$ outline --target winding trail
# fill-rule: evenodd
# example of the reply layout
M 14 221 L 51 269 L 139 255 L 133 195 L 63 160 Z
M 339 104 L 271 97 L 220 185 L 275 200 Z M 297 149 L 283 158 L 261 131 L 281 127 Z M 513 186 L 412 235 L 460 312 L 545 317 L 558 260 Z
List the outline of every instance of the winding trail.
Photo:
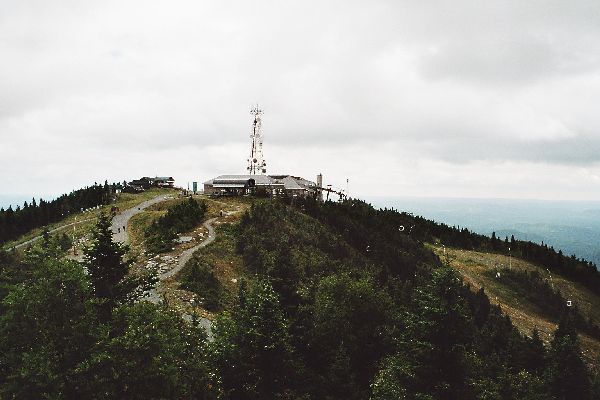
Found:
M 134 216 L 150 206 L 164 201 L 173 197 L 170 195 L 159 195 L 149 200 L 145 201 L 114 216 L 112 220 L 111 228 L 113 232 L 113 241 L 117 242 L 126 243 L 130 240 L 126 231 L 126 227 L 130 219 Z
M 111 228 L 113 232 L 113 241 L 125 243 L 129 242 L 129 239 L 126 228 L 129 221 L 132 217 L 150 206 L 172 198 L 172 195 L 160 195 L 149 200 L 143 202 L 114 216 L 111 223 Z M 160 275 L 158 285 L 164 280 L 173 276 L 181 270 L 196 250 L 207 245 L 216 239 L 214 229 L 211 224 L 217 218 L 215 218 L 205 221 L 203 225 L 208 229 L 209 235 L 203 242 L 183 252 L 176 267 Z M 205 318 L 198 318 L 199 325 L 203 327 L 207 333 L 207 336 L 211 341 L 212 337 L 211 327 L 213 322 Z M 155 287 L 148 294 L 144 299 L 158 305 L 162 300 Z M 181 317 L 190 322 L 192 321 L 192 316 L 184 313 Z
M 186 264 L 197 250 L 208 245 L 214 241 L 216 237 L 215 231 L 212 225 L 217 219 L 216 217 L 208 220 L 202 224 L 208 231 L 208 236 L 200 243 L 184 251 L 179 255 L 177 264 L 174 268 L 159 275 L 159 280 L 155 288 L 151 289 L 144 298 L 144 300 L 157 304 L 162 302 L 162 298 L 158 291 L 158 287 L 163 283 L 161 282 L 176 275 Z M 198 320 L 199 325 L 205 329 L 208 339 L 212 341 L 212 322 L 206 318 L 200 317 Z M 192 316 L 188 314 L 183 314 L 183 318 L 191 322 L 192 320 Z
M 176 267 L 160 275 L 158 279 L 163 280 L 169 278 L 177 274 L 185 265 L 191 258 L 194 252 L 201 248 L 206 246 L 214 241 L 216 237 L 215 233 L 214 228 L 211 224 L 217 219 L 216 217 L 208 220 L 203 223 L 203 225 L 208 231 L 208 237 L 199 244 L 182 252 L 178 259 L 178 263 Z
M 159 195 L 159 196 L 141 203 L 136 206 L 126 210 L 113 218 L 111 227 L 114 234 L 113 239 L 115 241 L 122 242 L 126 242 L 129 240 L 125 227 L 127 226 L 129 219 L 142 210 L 152 205 L 166 200 L 173 196 L 167 195 Z M 94 217 L 73 222 L 68 224 L 62 225 L 48 231 L 51 234 L 73 226 L 87 222 L 94 221 L 98 218 Z M 20 249 L 29 245 L 35 242 L 43 237 L 43 235 L 38 235 L 24 242 L 11 247 L 11 248 Z

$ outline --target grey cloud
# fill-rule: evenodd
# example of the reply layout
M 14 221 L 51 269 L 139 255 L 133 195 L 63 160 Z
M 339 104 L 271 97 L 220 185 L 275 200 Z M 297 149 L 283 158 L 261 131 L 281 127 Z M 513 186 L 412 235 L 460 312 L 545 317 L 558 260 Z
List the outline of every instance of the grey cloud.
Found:
M 421 67 L 424 77 L 429 79 L 454 78 L 481 83 L 518 85 L 543 79 L 551 75 L 560 73 L 562 69 L 559 54 L 549 43 L 530 38 L 496 39 L 487 40 L 480 38 L 475 38 L 471 40 L 443 45 L 422 57 L 421 62 Z
M 265 149 L 289 149 L 307 154 L 307 163 L 316 164 L 322 160 L 308 160 L 317 148 L 336 148 L 349 158 L 357 156 L 353 149 L 359 147 L 365 160 L 394 160 L 396 147 L 420 160 L 433 159 L 462 166 L 480 160 L 585 165 L 600 163 L 599 123 L 594 105 L 600 102 L 600 3 L 591 1 L 552 2 L 386 1 L 367 3 L 361 1 L 299 2 L 257 1 L 150 3 L 138 1 L 79 2 L 9 1 L 0 3 L 0 139 L 0 176 L 18 184 L 19 159 L 60 174 L 73 166 L 64 161 L 72 151 L 88 154 L 89 171 L 100 170 L 107 161 L 121 160 L 128 151 L 136 156 L 138 173 L 148 158 L 185 151 L 202 172 L 234 165 L 223 148 L 245 148 L 250 128 L 249 106 L 259 101 L 264 108 Z M 19 149 L 34 153 L 50 152 L 55 156 L 41 161 Z M 112 172 L 130 174 L 126 163 Z M 219 159 L 202 153 L 218 149 Z

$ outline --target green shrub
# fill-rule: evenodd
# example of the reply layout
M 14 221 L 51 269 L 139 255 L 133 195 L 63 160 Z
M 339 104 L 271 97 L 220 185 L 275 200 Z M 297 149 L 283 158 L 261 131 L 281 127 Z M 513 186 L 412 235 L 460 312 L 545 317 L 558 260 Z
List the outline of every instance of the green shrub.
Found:
M 223 290 L 220 283 L 214 274 L 213 267 L 201 257 L 194 257 L 187 264 L 181 279 L 181 288 L 195 293 L 204 299 L 203 306 L 210 311 L 215 311 L 221 308 Z
M 154 222 L 146 231 L 146 249 L 152 253 L 159 253 L 168 252 L 172 247 L 178 233 L 187 231 L 194 227 L 204 219 L 207 207 L 204 201 L 200 202 L 190 198 L 188 200 L 169 208 L 166 214 Z

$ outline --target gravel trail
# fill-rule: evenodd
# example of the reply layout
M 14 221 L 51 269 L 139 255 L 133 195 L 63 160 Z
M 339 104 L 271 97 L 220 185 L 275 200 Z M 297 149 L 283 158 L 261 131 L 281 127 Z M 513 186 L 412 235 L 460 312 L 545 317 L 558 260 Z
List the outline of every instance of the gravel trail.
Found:
M 211 218 L 203 223 L 203 226 L 207 228 L 208 232 L 208 237 L 203 241 L 199 244 L 193 247 L 182 252 L 178 259 L 177 265 L 172 269 L 160 275 L 160 281 L 171 277 L 177 274 L 185 265 L 191 258 L 194 252 L 201 248 L 206 246 L 211 243 L 215 240 L 215 233 L 214 228 L 211 224 L 218 218 Z
M 199 244 L 182 252 L 179 256 L 175 267 L 159 275 L 159 281 L 156 287 L 149 291 L 144 300 L 157 304 L 161 302 L 162 298 L 158 292 L 157 288 L 163 280 L 173 277 L 180 271 L 191 258 L 194 252 L 201 248 L 206 246 L 214 241 L 216 236 L 212 223 L 218 218 L 211 218 L 203 223 L 203 226 L 207 228 L 208 232 L 208 236 Z M 198 320 L 199 324 L 204 328 L 210 341 L 212 339 L 212 334 L 211 330 L 212 326 L 212 322 L 206 318 L 200 317 Z M 190 322 L 192 319 L 191 315 L 185 314 L 182 317 Z
M 151 205 L 164 201 L 173 197 L 169 195 L 159 195 L 159 196 L 141 203 L 114 216 L 111 227 L 113 234 L 113 241 L 117 242 L 126 243 L 130 240 L 126 231 L 126 227 L 129 221 L 132 217 Z

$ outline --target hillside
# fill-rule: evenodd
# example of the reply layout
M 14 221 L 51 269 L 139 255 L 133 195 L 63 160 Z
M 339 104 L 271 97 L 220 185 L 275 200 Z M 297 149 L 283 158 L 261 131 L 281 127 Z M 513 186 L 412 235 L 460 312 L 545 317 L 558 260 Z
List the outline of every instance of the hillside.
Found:
M 110 213 L 111 207 L 116 207 L 121 210 L 128 209 L 157 196 L 161 194 L 173 194 L 172 190 L 154 188 L 139 194 L 120 193 L 116 198 L 114 202 L 104 202 L 88 203 L 90 205 L 82 211 L 78 209 L 58 218 L 58 220 L 49 224 L 44 224 L 32 229 L 14 240 L 9 240 L 1 244 L 1 247 L 7 250 L 13 247 L 22 248 L 27 246 L 30 241 L 38 240 L 42 235 L 45 229 L 52 233 L 68 233 L 70 237 L 77 239 L 83 238 L 90 230 L 98 216 L 102 212 L 106 214 Z
M 600 321 L 600 297 L 582 285 L 571 281 L 559 275 L 549 273 L 545 268 L 516 258 L 494 253 L 473 251 L 451 248 L 444 249 L 440 246 L 429 247 L 442 259 L 447 259 L 450 265 L 460 273 L 464 281 L 475 291 L 483 287 L 492 304 L 499 305 L 504 313 L 508 315 L 515 326 L 524 334 L 531 336 L 533 329 L 537 328 L 543 341 L 549 344 L 558 325 L 558 319 L 550 317 L 540 305 L 528 300 L 527 296 L 512 287 L 502 279 L 502 275 L 510 265 L 513 271 L 537 272 L 542 276 L 544 281 L 561 294 L 566 300 L 571 301 L 572 307 L 576 307 L 586 320 Z M 600 365 L 600 338 L 591 336 L 585 333 L 580 333 L 582 353 L 589 366 L 597 370 Z
M 520 275 L 502 285 L 494 280 L 493 268 L 506 262 L 503 243 L 392 210 L 376 210 L 362 201 L 320 203 L 309 199 L 209 198 L 169 198 L 136 211 L 127 224 L 129 248 L 113 242 L 110 223 L 101 217 L 92 232 L 81 235 L 90 255 L 80 262 L 69 260 L 53 238 L 41 240 L 21 255 L 3 252 L 0 258 L 0 382 L 0 397 L 108 398 L 341 399 L 507 399 L 588 398 L 600 394 L 596 372 L 585 367 L 580 349 L 589 367 L 597 363 L 597 340 L 587 335 L 595 330 L 569 307 L 556 314 L 538 302 L 518 302 Z M 582 278 L 592 276 L 586 262 L 553 256 L 550 250 L 514 242 L 512 247 L 528 257 L 551 259 L 554 285 L 577 305 L 578 313 L 597 319 L 598 296 Z M 511 257 L 513 271 L 539 271 L 540 266 Z M 541 300 L 556 301 L 558 295 L 539 285 Z M 135 208 L 150 195 L 125 200 Z M 445 255 L 440 251 L 440 242 L 448 246 Z M 492 251 L 475 251 L 474 247 L 496 249 Z
M 374 197 L 369 199 L 377 207 L 393 207 L 400 210 L 412 212 L 416 215 L 422 215 L 439 222 L 467 228 L 475 232 L 489 236 L 494 232 L 501 238 L 513 236 L 518 239 L 538 243 L 547 243 L 569 255 L 574 254 L 600 265 L 600 252 L 597 247 L 600 240 L 600 203 L 592 201 L 577 201 L 497 199 L 421 198 L 391 197 Z

